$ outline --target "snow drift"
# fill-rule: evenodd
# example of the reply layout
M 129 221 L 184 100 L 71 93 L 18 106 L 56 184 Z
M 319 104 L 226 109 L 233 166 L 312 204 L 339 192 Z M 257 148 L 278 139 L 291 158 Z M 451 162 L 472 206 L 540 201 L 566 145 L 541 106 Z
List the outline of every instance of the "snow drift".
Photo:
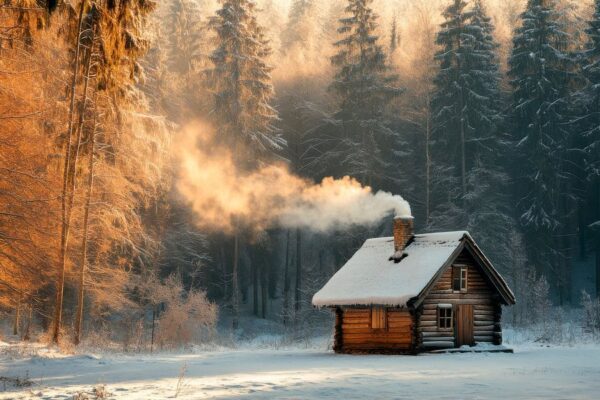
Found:
M 198 218 L 198 224 L 203 228 L 230 232 L 239 224 L 258 230 L 278 226 L 307 228 L 317 232 L 325 232 L 335 228 L 346 228 L 353 225 L 369 225 L 377 222 L 392 212 L 399 216 L 411 216 L 410 206 L 402 197 L 381 191 L 374 193 L 370 187 L 361 185 L 358 181 L 350 177 L 340 179 L 326 178 L 319 184 L 292 174 L 284 163 L 264 166 L 249 172 L 243 171 L 236 167 L 230 150 L 215 145 L 213 129 L 208 125 L 197 123 L 187 127 L 182 131 L 177 149 L 180 156 L 178 190 L 192 206 Z

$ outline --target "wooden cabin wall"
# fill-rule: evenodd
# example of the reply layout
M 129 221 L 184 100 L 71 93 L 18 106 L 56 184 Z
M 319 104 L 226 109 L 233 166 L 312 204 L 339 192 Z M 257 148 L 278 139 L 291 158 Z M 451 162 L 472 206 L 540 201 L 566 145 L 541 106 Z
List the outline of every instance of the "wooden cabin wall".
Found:
M 501 345 L 502 337 L 500 321 L 501 313 L 501 307 L 499 301 L 486 277 L 466 249 L 457 258 L 453 264 L 467 265 L 468 271 L 467 293 L 453 293 L 452 286 L 452 267 L 447 268 L 417 311 L 417 348 L 425 350 L 444 348 L 451 348 L 455 346 L 455 335 L 454 328 L 446 330 L 438 328 L 437 314 L 438 304 L 474 304 L 474 342 L 487 342 Z
M 371 329 L 371 308 L 364 308 L 343 308 L 336 312 L 336 329 L 334 349 L 337 352 L 349 353 L 372 352 L 409 353 L 414 347 L 413 333 L 414 321 L 408 310 L 396 308 L 387 308 L 387 329 Z
M 334 340 L 334 344 L 333 349 L 337 354 L 343 351 L 342 325 L 343 319 L 343 312 L 342 308 L 338 307 L 335 310 L 335 317 Z

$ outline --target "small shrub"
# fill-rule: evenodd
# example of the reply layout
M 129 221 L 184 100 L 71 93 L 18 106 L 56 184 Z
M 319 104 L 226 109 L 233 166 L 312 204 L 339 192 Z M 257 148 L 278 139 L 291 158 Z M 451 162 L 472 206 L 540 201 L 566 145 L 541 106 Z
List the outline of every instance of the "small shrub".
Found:
M 581 322 L 584 332 L 591 334 L 596 338 L 600 336 L 600 298 L 593 299 L 584 289 L 581 296 L 581 304 L 583 308 L 582 320 Z
M 164 303 L 165 310 L 157 321 L 157 343 L 162 347 L 170 348 L 204 342 L 212 338 L 218 314 L 218 307 L 209 301 L 205 292 L 196 290 L 185 291 L 180 281 L 172 277 L 164 283 L 169 292 Z
M 110 394 L 107 390 L 105 385 L 99 385 L 94 387 L 93 392 L 95 399 L 99 400 L 106 399 L 110 396 Z

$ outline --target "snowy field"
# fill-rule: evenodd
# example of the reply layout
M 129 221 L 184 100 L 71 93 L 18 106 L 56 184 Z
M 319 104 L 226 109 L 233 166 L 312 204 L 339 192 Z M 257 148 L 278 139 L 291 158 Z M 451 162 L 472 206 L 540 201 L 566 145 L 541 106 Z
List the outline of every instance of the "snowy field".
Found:
M 4 350 L 0 361 L 0 399 L 94 399 L 94 389 L 104 389 L 109 395 L 104 398 L 125 399 L 166 399 L 170 398 L 193 399 L 343 399 L 366 398 L 389 399 L 597 399 L 600 392 L 600 346 L 558 347 L 531 346 L 515 347 L 515 354 L 452 354 L 409 356 L 360 356 L 340 355 L 314 349 L 276 350 L 234 350 L 199 352 L 194 354 L 125 356 L 121 355 L 86 355 L 68 356 L 39 352 L 32 356 Z M 15 388 L 15 380 L 6 378 L 30 379 L 31 387 Z

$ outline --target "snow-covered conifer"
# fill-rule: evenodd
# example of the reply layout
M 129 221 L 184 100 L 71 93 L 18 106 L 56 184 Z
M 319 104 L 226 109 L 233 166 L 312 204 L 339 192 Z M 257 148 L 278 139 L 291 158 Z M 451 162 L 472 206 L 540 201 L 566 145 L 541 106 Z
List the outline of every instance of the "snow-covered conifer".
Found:
M 484 154 L 492 149 L 496 145 L 498 129 L 501 119 L 500 111 L 499 70 L 496 52 L 498 46 L 492 37 L 493 27 L 480 2 L 476 1 L 472 9 L 467 9 L 468 3 L 463 0 L 455 0 L 444 12 L 445 19 L 437 38 L 437 43 L 442 47 L 435 56 L 441 66 L 435 81 L 435 89 L 432 100 L 434 150 L 434 168 L 439 171 L 435 191 L 436 203 L 446 210 L 455 209 L 464 216 L 457 215 L 451 219 L 452 223 L 465 226 L 468 213 L 466 199 L 474 189 L 475 182 L 469 183 L 469 174 L 483 167 Z M 434 225 L 443 225 L 438 212 L 438 221 L 433 221 Z M 449 207 L 448 201 L 453 203 L 453 207 Z
M 168 56 L 168 61 L 172 70 L 183 75 L 187 75 L 195 70 L 201 62 L 202 54 L 202 42 L 203 44 L 201 14 L 196 0 L 172 0 L 169 6 Z
M 502 164 L 502 156 L 506 154 L 501 140 L 502 108 L 499 85 L 500 79 L 499 64 L 497 54 L 498 45 L 493 36 L 494 27 L 481 1 L 475 0 L 471 8 L 465 0 L 455 0 L 444 12 L 445 20 L 436 40 L 441 47 L 436 56 L 440 69 L 435 81 L 432 103 L 434 144 L 433 148 L 434 190 L 434 208 L 429 223 L 434 229 L 455 229 L 458 225 L 466 228 L 479 238 L 481 245 L 502 270 L 507 268 L 511 262 L 506 256 L 511 246 L 510 240 L 515 227 L 507 193 L 509 178 Z
M 221 7 L 210 23 L 216 34 L 216 47 L 210 57 L 214 67 L 210 72 L 210 81 L 214 94 L 214 112 L 219 123 L 219 136 L 221 140 L 235 148 L 237 161 L 245 163 L 255 159 L 255 155 L 260 154 L 264 155 L 282 146 L 283 142 L 274 124 L 278 117 L 277 112 L 271 105 L 274 94 L 274 90 L 271 81 L 271 68 L 267 63 L 267 58 L 272 52 L 263 30 L 256 20 L 256 3 L 251 0 L 224 0 Z
M 600 218 L 600 0 L 596 0 L 594 12 L 585 31 L 588 38 L 584 50 L 580 53 L 582 72 L 585 82 L 583 86 L 576 96 L 576 105 L 575 128 L 577 133 L 570 146 L 575 152 L 573 165 L 576 167 L 574 173 L 577 177 L 577 184 L 580 195 L 580 214 L 585 217 L 580 219 L 578 232 L 582 246 L 587 246 L 586 240 L 588 231 L 593 235 L 590 248 L 595 250 L 596 254 L 600 254 L 600 232 L 594 223 Z M 596 271 L 597 277 L 596 284 L 597 292 L 600 293 L 600 257 L 597 256 Z
M 338 51 L 332 58 L 332 64 L 337 70 L 330 88 L 340 101 L 338 111 L 334 113 L 332 122 L 335 140 L 329 142 L 334 142 L 327 161 L 340 167 L 339 173 L 349 174 L 368 184 L 382 182 L 390 172 L 390 156 L 394 155 L 394 149 L 398 144 L 398 134 L 390 126 L 387 110 L 390 104 L 402 91 L 395 86 L 397 77 L 391 73 L 382 47 L 376 34 L 378 18 L 370 7 L 371 0 L 348 0 L 345 17 L 339 20 L 338 33 L 344 36 L 334 44 Z M 337 162 L 330 158 L 335 157 Z
M 582 120 L 583 136 L 586 139 L 584 143 L 587 157 L 586 170 L 590 179 L 600 178 L 600 0 L 595 0 L 595 11 L 592 18 L 589 22 L 589 26 L 586 32 L 588 40 L 585 50 L 582 55 L 583 73 L 586 80 L 586 86 L 578 95 L 578 100 L 581 101 L 584 115 Z
M 274 90 L 271 80 L 271 68 L 267 63 L 267 59 L 272 52 L 263 30 L 256 18 L 256 3 L 251 0 L 222 0 L 222 6 L 209 23 L 216 34 L 216 47 L 210 57 L 214 67 L 208 74 L 214 95 L 214 105 L 213 112 L 216 118 L 218 139 L 232 150 L 237 164 L 241 167 L 250 169 L 273 156 L 273 152 L 282 148 L 285 143 L 274 124 L 278 119 L 278 114 L 271 104 L 274 96 Z M 236 230 L 234 234 L 233 260 L 231 289 L 233 318 L 232 325 L 234 329 L 238 327 L 239 305 L 239 254 L 241 233 Z
M 312 47 L 318 45 L 316 38 L 318 25 L 314 22 L 318 19 L 318 8 L 316 0 L 294 0 L 291 6 L 288 16 L 288 20 L 285 28 L 282 33 L 281 44 L 282 53 L 295 50 L 299 47 L 305 50 L 312 49 Z
M 522 26 L 516 30 L 509 65 L 509 75 L 513 89 L 510 121 L 514 145 L 515 164 L 514 177 L 518 200 L 517 204 L 520 220 L 527 233 L 529 258 L 534 265 L 553 264 L 556 271 L 562 257 L 556 253 L 560 246 L 554 233 L 562 226 L 568 211 L 568 196 L 564 196 L 567 179 L 565 172 L 565 158 L 570 135 L 568 122 L 571 84 L 574 78 L 575 63 L 569 52 L 570 37 L 562 23 L 554 0 L 529 0 L 526 9 L 521 16 Z

